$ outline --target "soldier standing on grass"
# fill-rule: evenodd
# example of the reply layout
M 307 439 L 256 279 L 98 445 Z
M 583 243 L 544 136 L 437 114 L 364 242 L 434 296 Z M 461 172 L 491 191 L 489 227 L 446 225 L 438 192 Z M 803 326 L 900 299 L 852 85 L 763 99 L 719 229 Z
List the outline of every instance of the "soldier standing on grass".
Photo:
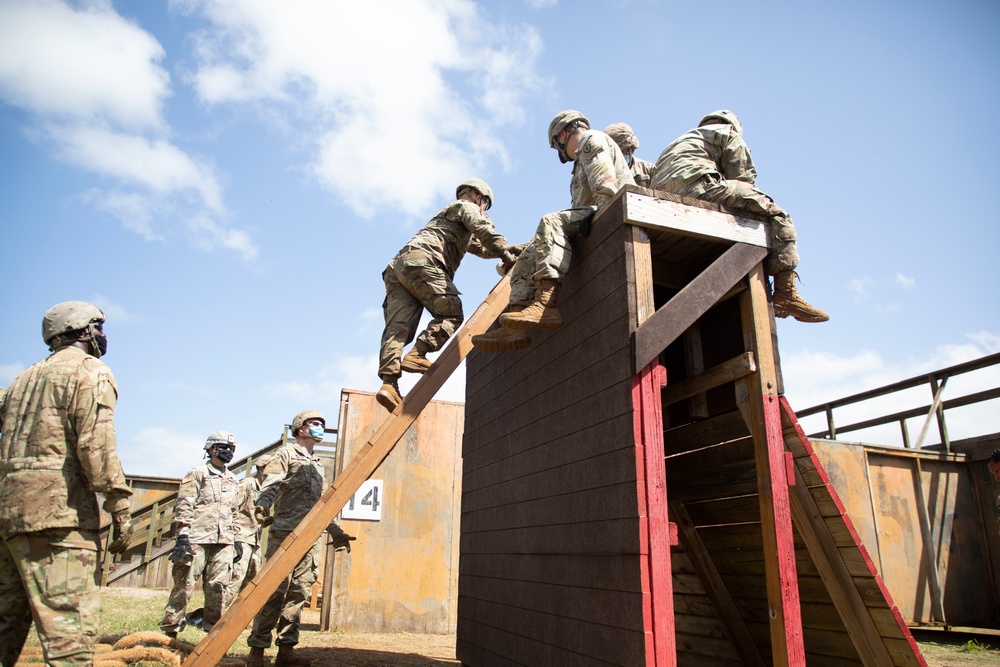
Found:
M 240 555 L 236 546 L 236 512 L 239 481 L 227 468 L 235 453 L 235 435 L 225 431 L 216 431 L 209 435 L 204 446 L 208 462 L 189 471 L 182 481 L 175 505 L 176 542 L 169 558 L 172 562 L 173 587 L 159 628 L 169 637 L 175 637 L 186 626 L 185 611 L 199 577 L 203 578 L 205 601 L 202 629 L 208 632 L 220 618 L 227 602 L 226 595 L 234 562 Z
M 264 478 L 254 514 L 262 527 L 270 525 L 267 548 L 267 559 L 271 558 L 283 542 L 320 499 L 324 490 L 323 464 L 320 458 L 314 455 L 315 445 L 323 440 L 325 433 L 325 419 L 320 411 L 306 410 L 297 414 L 290 425 L 295 442 L 279 450 L 264 466 Z M 316 580 L 321 545 L 318 540 L 296 565 L 289 576 L 279 585 L 254 619 L 252 631 L 246 642 L 250 648 L 247 667 L 263 667 L 264 649 L 271 646 L 272 631 L 276 629 L 275 643 L 279 646 L 274 667 L 304 667 L 312 662 L 293 651 L 299 640 L 299 628 L 302 609 Z M 333 538 L 335 547 L 350 550 L 350 541 L 356 538 L 347 535 L 334 521 L 326 530 Z
M 0 402 L 0 666 L 11 667 L 17 662 L 33 620 L 47 666 L 91 665 L 98 628 L 100 563 L 99 550 L 100 511 L 96 494 L 104 494 L 103 509 L 112 516 L 113 532 L 108 550 L 116 554 L 128 548 L 132 531 L 129 490 L 116 450 L 113 416 L 118 393 L 112 371 L 98 359 L 107 351 L 104 312 L 90 303 L 75 301 L 58 304 L 45 313 L 42 325 L 43 340 L 53 353 L 17 376 Z

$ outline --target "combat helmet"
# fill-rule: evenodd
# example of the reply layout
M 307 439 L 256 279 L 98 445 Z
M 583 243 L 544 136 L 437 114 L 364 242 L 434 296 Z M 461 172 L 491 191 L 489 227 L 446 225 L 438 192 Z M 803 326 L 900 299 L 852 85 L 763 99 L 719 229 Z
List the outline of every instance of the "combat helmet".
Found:
M 54 349 L 53 340 L 60 335 L 74 331 L 87 329 L 92 340 L 98 325 L 102 325 L 105 320 L 105 314 L 95 305 L 82 301 L 68 301 L 53 306 L 43 315 L 42 330 L 43 340 L 50 350 Z
M 456 199 L 464 188 L 471 188 L 477 191 L 486 201 L 486 206 L 487 210 L 491 208 L 494 197 L 492 189 L 484 180 L 476 178 L 471 178 L 462 182 L 456 189 Z
M 556 115 L 551 122 L 548 131 L 548 135 L 550 147 L 559 150 L 556 142 L 556 138 L 567 126 L 575 121 L 581 121 L 589 130 L 590 126 L 589 120 L 580 112 L 573 110 L 565 110 Z
M 294 418 L 291 425 L 291 430 L 294 437 L 299 429 L 307 421 L 311 419 L 318 419 L 322 420 L 325 427 L 326 421 L 322 413 L 316 410 L 304 410 L 297 414 Z
M 223 445 L 230 444 L 236 446 L 235 435 L 226 431 L 218 430 L 211 433 L 206 440 L 204 447 L 204 449 L 207 453 L 213 446 L 221 444 Z
M 615 123 L 605 128 L 604 132 L 610 136 L 620 148 L 624 154 L 628 155 L 638 148 L 640 144 L 632 128 L 627 123 Z
M 726 110 L 719 110 L 711 113 L 702 118 L 698 127 L 711 124 L 728 124 L 734 127 L 738 134 L 742 134 L 742 127 L 741 123 L 737 117 L 733 112 Z

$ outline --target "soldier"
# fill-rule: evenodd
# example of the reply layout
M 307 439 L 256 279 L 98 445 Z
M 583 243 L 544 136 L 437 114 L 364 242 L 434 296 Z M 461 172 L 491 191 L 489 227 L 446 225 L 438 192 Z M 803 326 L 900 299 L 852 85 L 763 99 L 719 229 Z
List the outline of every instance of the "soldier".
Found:
M 92 665 L 100 602 L 98 585 L 100 574 L 99 535 L 101 515 L 96 493 L 104 494 L 103 509 L 111 515 L 114 530 L 108 550 L 116 554 L 128 548 L 131 536 L 130 495 L 117 453 L 113 417 L 118 391 L 111 370 L 98 359 L 107 351 L 103 311 L 87 302 L 74 301 L 57 304 L 44 314 L 41 333 L 52 354 L 15 377 L 0 405 L 0 666 L 14 667 L 34 619 L 46 665 Z
M 655 164 L 651 162 L 634 157 L 634 152 L 639 146 L 639 142 L 630 125 L 623 123 L 615 123 L 605 128 L 604 132 L 614 140 L 621 150 L 630 169 L 636 184 L 643 187 L 649 187 L 652 174 L 655 169 Z
M 569 110 L 559 113 L 550 123 L 548 135 L 550 147 L 557 150 L 562 163 L 574 161 L 570 189 L 573 208 L 545 215 L 541 220 L 530 245 L 519 255 L 511 273 L 511 293 L 508 309 L 500 317 L 501 328 L 471 338 L 477 348 L 489 352 L 499 352 L 530 346 L 530 339 L 525 330 L 534 328 L 546 330 L 558 329 L 563 323 L 557 307 L 558 287 L 569 268 L 571 257 L 571 241 L 579 235 L 588 236 L 594 215 L 623 185 L 635 183 L 622 152 L 613 139 L 603 132 L 590 129 L 589 121 L 581 112 Z
M 233 571 L 227 591 L 226 608 L 242 589 L 256 574 L 260 565 L 260 549 L 259 545 L 260 527 L 254 513 L 257 497 L 260 491 L 260 482 L 263 477 L 263 470 L 267 460 L 256 462 L 254 475 L 248 475 L 240 481 L 237 502 L 236 542 L 241 545 L 241 555 L 233 564 Z
M 321 459 L 313 454 L 315 445 L 323 440 L 325 432 L 325 419 L 320 411 L 306 410 L 297 414 L 290 425 L 295 442 L 280 450 L 265 464 L 263 481 L 255 510 L 255 516 L 262 527 L 270 525 L 266 558 L 270 559 L 285 539 L 319 500 L 324 490 L 323 465 Z M 291 574 L 277 588 L 254 619 L 252 631 L 247 641 L 250 651 L 246 667 L 262 667 L 265 649 L 271 645 L 272 631 L 276 628 L 275 642 L 279 648 L 274 667 L 299 667 L 310 664 L 309 660 L 295 653 L 293 648 L 298 642 L 301 611 L 316 579 L 321 546 L 318 541 L 296 565 Z M 356 538 L 346 535 L 334 521 L 327 529 L 336 547 L 350 549 L 350 541 Z
M 659 157 L 651 183 L 653 189 L 713 202 L 724 206 L 769 216 L 772 246 L 766 269 L 774 278 L 773 308 L 775 316 L 783 318 L 790 316 L 802 322 L 824 322 L 830 318 L 827 313 L 812 306 L 796 292 L 795 280 L 798 258 L 795 229 L 791 217 L 767 195 L 755 187 L 756 172 L 749 149 L 742 138 L 742 125 L 734 113 L 723 110 L 706 115 L 696 128 L 686 133 L 669 145 Z
M 506 271 L 513 265 L 518 247 L 509 246 L 503 236 L 496 231 L 487 213 L 494 199 L 492 190 L 485 181 L 474 178 L 461 182 L 456 191 L 456 200 L 443 208 L 392 259 L 382 274 L 386 289 L 386 297 L 383 306 L 385 325 L 381 340 L 379 376 L 383 383 L 376 397 L 379 403 L 391 412 L 402 402 L 397 388 L 401 372 L 425 373 L 431 363 L 425 355 L 441 348 L 464 320 L 459 292 L 452 279 L 467 251 L 483 258 L 500 258 Z M 434 316 L 413 347 L 401 360 L 403 348 L 413 339 L 424 307 Z
M 169 557 L 172 563 L 173 587 L 159 628 L 169 637 L 175 637 L 186 626 L 185 613 L 187 604 L 193 594 L 198 578 L 202 577 L 205 602 L 201 628 L 208 632 L 220 618 L 227 602 L 226 596 L 234 561 L 239 558 L 239 548 L 235 547 L 237 502 L 239 482 L 227 466 L 234 456 L 236 446 L 234 434 L 224 431 L 215 431 L 207 437 L 204 448 L 209 461 L 189 471 L 182 480 L 175 505 L 174 518 L 176 529 L 176 541 Z

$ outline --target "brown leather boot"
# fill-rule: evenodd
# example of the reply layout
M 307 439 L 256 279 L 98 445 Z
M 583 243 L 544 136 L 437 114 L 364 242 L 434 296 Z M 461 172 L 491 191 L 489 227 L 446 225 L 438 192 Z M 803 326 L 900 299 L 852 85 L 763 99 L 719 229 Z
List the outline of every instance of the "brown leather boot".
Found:
M 417 341 L 413 348 L 403 358 L 401 364 L 401 369 L 406 372 L 423 374 L 429 369 L 432 362 L 425 357 L 429 350 L 421 341 Z
M 390 381 L 385 381 L 377 393 L 376 398 L 377 402 L 390 412 L 394 412 L 397 407 L 403 402 L 398 390 L 398 379 L 393 379 Z
M 534 302 L 522 311 L 502 314 L 500 318 L 501 325 L 510 329 L 523 330 L 530 329 L 553 330 L 559 329 L 562 325 L 562 320 L 557 307 L 559 282 L 555 280 L 542 280 L 536 289 Z
M 773 304 L 775 316 L 781 318 L 791 316 L 798 321 L 811 323 L 828 321 L 830 317 L 827 313 L 812 306 L 798 294 L 795 285 L 795 279 L 797 275 L 794 271 L 789 270 L 774 275 L 774 285 Z
M 264 648 L 258 647 L 251 647 L 246 663 L 246 667 L 264 667 Z
M 489 332 L 472 336 L 471 341 L 476 348 L 486 352 L 494 353 L 526 348 L 530 346 L 530 338 L 525 331 L 511 329 L 501 325 L 501 327 Z M 504 313 L 519 312 L 525 309 L 525 305 L 509 305 Z
M 311 660 L 302 656 L 296 652 L 293 645 L 287 645 L 283 644 L 278 646 L 278 652 L 274 663 L 275 667 L 306 667 L 311 664 Z

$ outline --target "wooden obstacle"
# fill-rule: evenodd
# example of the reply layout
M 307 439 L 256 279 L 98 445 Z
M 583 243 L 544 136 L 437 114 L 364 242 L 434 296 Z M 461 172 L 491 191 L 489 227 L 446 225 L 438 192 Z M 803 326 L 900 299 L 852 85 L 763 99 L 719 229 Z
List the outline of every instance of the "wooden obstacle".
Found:
M 766 223 L 705 204 L 629 186 L 604 209 L 589 238 L 575 241 L 573 263 L 559 295 L 564 327 L 556 332 L 532 332 L 532 347 L 499 355 L 475 353 L 468 358 L 459 591 L 458 658 L 468 667 L 519 665 L 821 665 L 923 665 L 924 661 L 783 395 L 775 330 L 762 263 L 769 249 Z

